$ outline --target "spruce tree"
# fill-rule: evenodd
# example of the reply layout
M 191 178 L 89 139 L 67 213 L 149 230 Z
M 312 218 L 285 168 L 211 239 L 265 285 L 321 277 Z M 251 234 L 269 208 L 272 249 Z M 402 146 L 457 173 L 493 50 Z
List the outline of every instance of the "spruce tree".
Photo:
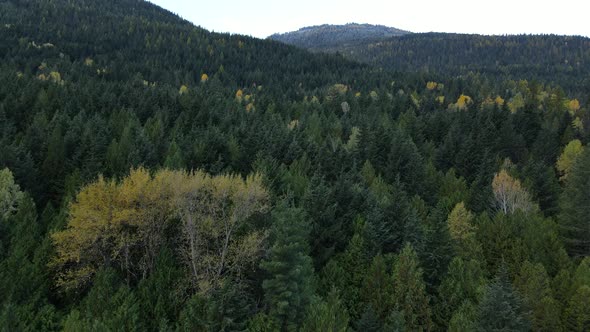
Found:
M 305 309 L 309 303 L 313 292 L 312 282 L 313 276 L 312 260 L 309 256 L 309 224 L 302 209 L 287 207 L 284 203 L 274 210 L 272 214 L 273 223 L 271 233 L 274 243 L 270 249 L 269 257 L 261 263 L 261 267 L 268 272 L 269 276 L 262 284 L 265 294 L 265 300 L 269 308 L 269 313 L 279 321 L 283 330 L 293 330 L 302 319 Z
M 478 309 L 477 328 L 478 331 L 530 331 L 530 323 L 528 319 L 529 314 L 520 296 L 513 288 L 506 269 L 502 266 L 497 277 L 486 288 Z
M 584 149 L 584 151 L 576 160 L 569 173 L 566 186 L 560 202 L 561 212 L 558 219 L 562 236 L 565 240 L 566 248 L 571 256 L 590 256 L 590 149 Z
M 397 258 L 394 268 L 393 275 L 393 301 L 396 310 L 402 313 L 406 325 L 406 329 L 412 331 L 428 331 L 432 330 L 431 312 L 429 304 L 429 297 L 426 291 L 426 286 L 423 279 L 422 270 L 419 266 L 418 256 L 411 246 L 407 243 Z

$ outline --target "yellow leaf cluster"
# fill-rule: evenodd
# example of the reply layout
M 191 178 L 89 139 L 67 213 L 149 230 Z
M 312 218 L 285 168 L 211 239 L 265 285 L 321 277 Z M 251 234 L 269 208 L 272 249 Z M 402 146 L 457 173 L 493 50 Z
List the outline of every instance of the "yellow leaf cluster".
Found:
M 186 94 L 188 91 L 188 87 L 186 85 L 182 85 L 179 90 L 179 94 L 182 95 Z
M 201 76 L 201 79 L 200 79 L 202 83 L 206 83 L 204 82 L 208 81 L 209 78 L 207 74 L 203 73 Z
M 430 82 L 427 82 L 426 86 L 427 90 L 435 90 L 437 88 L 438 84 L 438 83 L 432 81 L 428 81 Z
M 580 103 L 577 99 L 573 99 L 568 102 L 567 105 L 568 110 L 572 115 L 580 109 Z
M 235 94 L 235 98 L 239 101 L 241 101 L 243 96 L 243 91 L 240 89 L 238 89 Z
M 346 85 L 342 84 L 334 84 L 333 86 L 329 87 L 326 95 L 326 99 L 329 100 L 333 100 L 339 97 L 344 95 L 348 92 L 348 88 Z
M 492 184 L 493 193 L 495 199 L 496 207 L 505 214 L 516 212 L 518 210 L 525 212 L 530 212 L 533 208 L 533 204 L 528 193 L 521 185 L 520 181 L 511 177 L 506 170 L 502 169 L 500 172 L 495 174 Z
M 249 112 L 254 111 L 255 109 L 254 103 L 251 102 L 247 104 L 246 107 L 246 111 Z
M 517 111 L 525 106 L 525 102 L 524 98 L 521 93 L 517 93 L 507 104 L 509 109 L 510 109 L 511 113 L 516 113 Z
M 153 270 L 157 256 L 164 242 L 175 243 L 176 239 L 166 240 L 166 234 L 182 234 L 181 247 L 177 248 L 184 258 L 195 281 L 204 285 L 214 286 L 227 274 L 237 275 L 247 265 L 259 258 L 262 241 L 266 236 L 263 232 L 243 229 L 243 225 L 253 214 L 266 211 L 268 204 L 268 193 L 262 183 L 262 178 L 256 174 L 248 176 L 245 180 L 236 175 L 211 176 L 201 171 L 192 172 L 161 170 L 152 175 L 146 170 L 141 168 L 134 170 L 120 182 L 99 177 L 97 181 L 84 187 L 70 206 L 68 222 L 65 230 L 52 234 L 56 255 L 50 265 L 58 271 L 57 286 L 66 289 L 76 289 L 90 282 L 95 272 L 102 266 L 116 265 L 125 269 L 129 275 L 146 276 Z
M 456 109 L 460 110 L 464 110 L 467 109 L 467 106 L 471 105 L 473 102 L 472 98 L 469 96 L 462 94 L 461 94 L 454 105 Z
M 290 122 L 287 126 L 289 130 L 292 130 L 299 126 L 299 120 L 296 119 L 291 121 Z
M 584 149 L 580 140 L 576 139 L 569 142 L 566 146 L 563 152 L 558 159 L 556 165 L 557 169 L 561 175 L 559 179 L 563 181 L 567 180 L 568 175 L 571 171 L 572 167 L 576 160 L 582 153 Z
M 475 235 L 475 227 L 471 224 L 474 217 L 472 213 L 467 210 L 464 203 L 460 201 L 454 208 L 451 212 L 448 217 L 448 222 L 449 232 L 452 238 L 458 241 L 465 240 L 470 237 Z

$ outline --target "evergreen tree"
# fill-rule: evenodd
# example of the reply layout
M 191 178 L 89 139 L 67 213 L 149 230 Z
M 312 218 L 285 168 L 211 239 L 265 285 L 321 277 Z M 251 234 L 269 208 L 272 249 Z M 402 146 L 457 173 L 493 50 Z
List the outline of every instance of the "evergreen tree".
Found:
M 429 304 L 429 297 L 426 291 L 426 286 L 422 277 L 422 270 L 419 266 L 418 256 L 410 244 L 406 244 L 397 258 L 394 266 L 393 275 L 393 300 L 395 309 L 403 315 L 406 329 L 412 331 L 428 331 L 432 330 L 431 312 Z
M 577 158 L 569 173 L 567 183 L 560 202 L 561 212 L 558 219 L 564 241 L 569 254 L 573 256 L 590 256 L 590 149 L 584 149 L 584 152 Z
M 561 330 L 561 324 L 559 314 L 560 309 L 552 296 L 552 291 L 550 287 L 550 279 L 541 263 L 533 264 L 527 261 L 523 265 L 515 282 L 515 287 L 522 295 L 524 302 L 528 308 L 532 310 L 531 316 L 532 328 L 535 331 L 557 331 Z
M 266 270 L 269 276 L 262 284 L 265 294 L 265 301 L 269 308 L 270 315 L 276 318 L 283 330 L 294 330 L 300 323 L 313 294 L 312 282 L 313 276 L 312 260 L 309 256 L 309 225 L 305 213 L 302 209 L 286 207 L 286 203 L 282 203 L 272 212 L 273 224 L 271 228 L 271 236 L 274 242 L 270 250 L 268 258 L 261 263 L 261 267 Z
M 579 287 L 569 301 L 565 314 L 565 328 L 569 331 L 588 331 L 590 328 L 590 287 L 586 285 Z
M 313 300 L 308 309 L 302 326 L 300 331 L 303 332 L 329 331 L 334 332 L 344 332 L 348 331 L 349 317 L 346 309 L 343 305 L 339 298 L 338 293 L 335 289 L 332 289 L 325 300 L 317 298 Z
M 486 288 L 482 299 L 478 307 L 477 326 L 477 331 L 530 331 L 530 323 L 528 319 L 529 312 L 526 310 L 525 305 L 519 294 L 514 290 L 510 281 L 506 270 L 503 266 L 498 275 Z
M 439 325 L 443 327 L 448 325 L 457 310 L 468 303 L 473 304 L 479 300 L 485 281 L 484 272 L 479 261 L 471 260 L 466 261 L 461 258 L 457 257 L 451 261 L 447 273 L 438 289 L 438 299 L 436 309 L 436 318 Z

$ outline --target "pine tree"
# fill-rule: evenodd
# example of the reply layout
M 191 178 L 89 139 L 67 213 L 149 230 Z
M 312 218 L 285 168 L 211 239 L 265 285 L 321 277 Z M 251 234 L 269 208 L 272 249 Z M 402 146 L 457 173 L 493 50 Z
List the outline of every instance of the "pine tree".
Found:
M 426 287 L 422 275 L 422 270 L 419 266 L 418 256 L 410 244 L 406 244 L 397 258 L 394 266 L 393 277 L 393 298 L 394 306 L 397 311 L 401 312 L 404 318 L 406 329 L 412 331 L 428 331 L 432 330 L 431 311 L 429 305 L 429 298 L 426 292 Z
M 565 314 L 565 328 L 569 331 L 574 331 L 581 332 L 590 330 L 590 286 L 586 285 L 579 287 L 569 301 Z
M 478 309 L 477 327 L 478 331 L 530 331 L 530 323 L 528 319 L 529 312 L 525 308 L 523 301 L 520 296 L 513 288 L 508 276 L 506 269 L 502 267 L 497 277 L 486 288 Z
M 308 308 L 303 325 L 300 330 L 300 332 L 315 332 L 319 331 L 342 332 L 348 331 L 349 319 L 348 313 L 341 301 L 336 290 L 332 289 L 325 300 L 317 298 L 313 301 Z
M 312 284 L 313 274 L 312 260 L 309 256 L 309 226 L 305 212 L 301 209 L 287 207 L 285 203 L 276 207 L 272 214 L 273 224 L 271 230 L 271 237 L 275 240 L 270 250 L 269 257 L 261 263 L 261 267 L 270 275 L 264 282 L 262 286 L 265 292 L 265 301 L 268 305 L 270 314 L 277 319 L 283 330 L 292 330 L 301 322 L 305 309 L 309 303 L 313 294 Z
M 515 288 L 522 294 L 524 302 L 532 311 L 531 317 L 533 330 L 538 331 L 560 331 L 561 325 L 559 314 L 559 308 L 556 302 L 551 295 L 550 280 L 542 264 L 533 264 L 527 261 L 523 265 L 515 282 Z
M 576 160 L 569 173 L 566 186 L 560 202 L 561 212 L 558 219 L 562 236 L 563 236 L 568 253 L 573 256 L 590 256 L 590 149 L 584 149 L 584 151 Z
M 391 277 L 387 271 L 387 266 L 384 258 L 381 254 L 374 257 L 365 277 L 363 287 L 361 290 L 361 300 L 368 306 L 362 314 L 372 316 L 369 314 L 376 315 L 383 323 L 385 319 L 393 309 L 392 296 L 392 282 Z
M 172 142 L 169 147 L 167 155 L 164 162 L 164 167 L 168 168 L 169 169 L 180 169 L 184 168 L 184 161 L 183 159 L 181 150 L 176 142 L 177 141 L 172 141 Z
M 47 155 L 41 167 L 42 173 L 47 182 L 46 193 L 46 197 L 55 203 L 57 203 L 63 192 L 63 182 L 65 175 L 65 159 L 66 159 L 64 142 L 60 125 L 57 125 L 54 129 L 49 139 Z
M 0 170 L 0 220 L 8 218 L 8 216 L 12 214 L 17 210 L 17 206 L 23 195 L 18 184 L 15 183 L 13 175 L 11 171 L 7 168 Z
M 446 275 L 438 288 L 438 302 L 436 308 L 436 315 L 437 321 L 441 326 L 446 326 L 451 318 L 457 310 L 467 302 L 474 303 L 478 301 L 482 288 L 485 284 L 484 272 L 479 261 L 473 260 L 464 260 L 456 256 L 451 262 Z

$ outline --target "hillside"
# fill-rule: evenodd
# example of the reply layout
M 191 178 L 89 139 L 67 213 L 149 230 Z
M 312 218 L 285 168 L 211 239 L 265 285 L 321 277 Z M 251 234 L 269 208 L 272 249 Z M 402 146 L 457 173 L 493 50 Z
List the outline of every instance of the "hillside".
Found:
M 590 115 L 588 90 L 573 93 L 559 85 L 521 79 L 505 80 L 492 73 L 458 75 L 449 67 L 441 66 L 440 72 L 397 72 L 330 54 L 317 54 L 275 41 L 209 32 L 143 0 L 0 0 L 0 159 L 0 331 L 361 331 L 582 330 L 588 325 L 590 289 L 590 184 Z M 567 77 L 574 82 L 584 79 L 572 72 Z M 542 57 L 531 48 L 531 60 Z
M 299 47 L 317 51 L 322 51 L 335 48 L 351 46 L 359 42 L 364 42 L 372 40 L 378 40 L 390 37 L 409 34 L 410 32 L 386 26 L 365 24 L 350 23 L 343 25 L 323 25 L 307 27 L 302 28 L 296 31 L 279 34 L 273 34 L 267 38 Z
M 59 1 L 2 2 L 0 37 L 0 56 L 17 69 L 39 75 L 42 71 L 37 68 L 41 62 L 46 62 L 48 67 L 61 71 L 61 75 L 70 75 L 69 71 L 84 64 L 85 59 L 92 60 L 93 65 L 107 70 L 101 74 L 105 80 L 126 81 L 141 77 L 147 81 L 171 84 L 175 86 L 199 84 L 202 74 L 219 78 L 225 86 L 247 86 L 253 84 L 264 85 L 284 92 L 289 90 L 279 78 L 286 77 L 301 82 L 308 74 L 317 75 L 317 79 L 308 88 L 313 89 L 344 75 L 345 70 L 362 67 L 357 64 L 334 57 L 310 56 L 304 51 L 278 44 L 238 35 L 210 33 L 176 17 L 146 2 L 129 0 L 119 1 L 106 1 L 101 4 L 91 1 L 72 2 L 59 0 Z
M 370 36 L 363 38 L 344 40 L 334 36 L 333 32 L 325 32 L 320 29 L 311 34 L 299 33 L 292 35 L 270 37 L 280 41 L 316 52 L 339 53 L 350 59 L 392 70 L 404 72 L 422 72 L 447 75 L 465 75 L 471 73 L 483 74 L 496 80 L 509 79 L 534 79 L 542 82 L 558 84 L 571 91 L 585 91 L 590 85 L 590 38 L 574 36 L 536 35 L 492 36 L 438 33 L 415 33 L 392 37 L 374 38 Z M 324 42 L 330 39 L 334 42 Z

